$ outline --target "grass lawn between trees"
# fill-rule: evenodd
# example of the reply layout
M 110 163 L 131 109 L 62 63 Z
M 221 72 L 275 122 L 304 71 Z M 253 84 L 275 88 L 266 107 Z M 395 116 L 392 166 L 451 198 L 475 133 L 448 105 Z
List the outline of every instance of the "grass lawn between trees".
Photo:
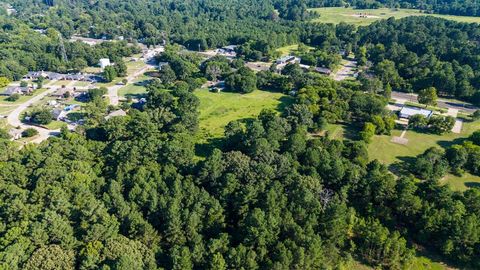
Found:
M 480 121 L 474 122 L 465 122 L 460 134 L 451 133 L 440 135 L 421 133 L 409 129 L 404 137 L 409 140 L 407 145 L 403 145 L 391 142 L 392 136 L 400 136 L 402 130 L 394 130 L 390 136 L 386 135 L 378 135 L 374 137 L 368 147 L 369 155 L 372 160 L 377 159 L 386 165 L 390 165 L 398 162 L 405 161 L 422 153 L 428 148 L 433 147 L 445 148 L 453 144 L 459 143 L 475 131 L 480 129 Z M 442 181 L 442 183 L 448 184 L 455 190 L 465 190 L 471 186 L 480 184 L 480 177 L 472 175 L 466 173 L 461 177 L 456 176 L 449 174 Z
M 214 93 L 210 92 L 206 89 L 197 89 L 194 94 L 200 99 L 200 110 L 199 122 L 201 137 L 206 138 L 217 138 L 223 136 L 224 128 L 228 123 L 235 120 L 256 118 L 263 109 L 274 109 L 281 111 L 284 107 L 292 102 L 292 98 L 281 93 L 276 93 L 258 90 L 248 94 L 243 94 L 227 92 Z
M 312 22 L 331 23 L 336 24 L 343 22 L 356 25 L 357 26 L 366 26 L 378 20 L 394 17 L 398 19 L 410 16 L 433 16 L 456 21 L 471 23 L 480 23 L 480 17 L 458 16 L 449 15 L 429 14 L 422 13 L 421 11 L 413 9 L 396 9 L 396 10 L 387 8 L 373 9 L 358 9 L 338 7 L 331 7 L 327 8 L 315 8 L 310 10 L 318 13 L 320 17 L 313 19 Z M 359 17 L 360 12 L 363 15 L 367 14 L 367 17 Z
M 423 153 L 426 150 L 431 147 L 445 148 L 451 145 L 459 143 L 475 131 L 480 129 L 480 121 L 474 122 L 465 122 L 460 134 L 451 133 L 440 135 L 424 133 L 420 133 L 412 130 L 407 131 L 405 138 L 409 140 L 407 145 L 403 145 L 391 142 L 392 137 L 396 136 L 400 136 L 403 130 L 397 129 L 393 130 L 391 135 L 375 135 L 368 147 L 369 156 L 371 160 L 377 159 L 388 166 L 398 162 L 407 161 L 416 156 Z M 440 183 L 449 184 L 453 190 L 463 191 L 470 187 L 476 186 L 480 186 L 480 177 L 466 173 L 462 176 L 458 176 L 449 174 L 442 179 Z M 349 125 L 337 124 L 328 124 L 325 131 L 331 139 L 354 139 L 359 130 L 356 129 Z
M 217 144 L 224 134 L 224 127 L 230 122 L 236 120 L 245 120 L 252 119 L 259 115 L 263 109 L 273 109 L 280 112 L 289 104 L 293 103 L 293 98 L 284 94 L 264 91 L 256 90 L 248 94 L 243 94 L 227 92 L 214 93 L 210 92 L 206 89 L 197 89 L 194 93 L 200 99 L 199 114 L 199 130 L 196 140 L 196 151 L 199 158 L 205 157 Z

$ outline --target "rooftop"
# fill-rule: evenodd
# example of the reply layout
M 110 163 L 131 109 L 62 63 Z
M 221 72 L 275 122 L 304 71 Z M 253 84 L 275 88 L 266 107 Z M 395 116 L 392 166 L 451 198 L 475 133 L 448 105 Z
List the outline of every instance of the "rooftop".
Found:
M 429 117 L 432 115 L 432 111 L 424 109 L 414 107 L 410 107 L 404 106 L 400 111 L 400 117 L 405 118 L 407 118 L 414 115 L 421 114 L 419 115 L 424 115 L 425 117 Z

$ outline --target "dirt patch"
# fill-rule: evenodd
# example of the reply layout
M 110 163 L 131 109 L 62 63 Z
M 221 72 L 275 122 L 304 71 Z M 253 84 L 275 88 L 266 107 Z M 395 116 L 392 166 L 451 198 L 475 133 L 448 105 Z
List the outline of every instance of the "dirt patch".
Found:
M 380 17 L 375 15 L 359 14 L 351 14 L 348 16 L 359 18 L 367 18 L 371 19 L 380 18 Z
M 408 144 L 408 139 L 402 137 L 394 136 L 391 140 L 391 142 L 398 144 L 404 145 Z

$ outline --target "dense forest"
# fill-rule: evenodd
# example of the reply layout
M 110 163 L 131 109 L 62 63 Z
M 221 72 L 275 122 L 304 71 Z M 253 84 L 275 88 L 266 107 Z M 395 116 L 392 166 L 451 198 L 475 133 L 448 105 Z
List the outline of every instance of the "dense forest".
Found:
M 69 42 L 63 38 L 56 29 L 50 28 L 43 34 L 36 32 L 20 21 L 6 17 L 0 15 L 0 76 L 8 78 L 10 80 L 19 80 L 29 71 L 56 71 L 60 72 L 73 71 L 80 71 L 89 66 L 93 66 L 97 65 L 100 58 L 108 58 L 121 63 L 123 57 L 131 55 L 132 53 L 139 52 L 139 48 L 135 46 L 126 46 L 127 42 L 107 42 L 91 47 L 86 44 L 79 42 Z
M 328 78 L 299 70 L 293 65 L 282 77 L 300 88 L 297 100 L 280 115 L 265 109 L 256 119 L 230 122 L 225 129 L 225 138 L 212 150 L 198 158 L 194 140 L 198 125 L 198 98 L 180 80 L 175 83 L 152 82 L 148 87 L 147 103 L 140 110 L 131 108 L 126 117 L 103 118 L 109 109 L 99 96 L 94 96 L 85 109 L 89 117 L 85 127 L 73 133 L 63 130 L 59 138 L 52 138 L 38 146 L 28 146 L 19 151 L 13 143 L 2 139 L 0 145 L 0 265 L 5 269 L 287 269 L 351 268 L 354 260 L 386 269 L 400 269 L 413 263 L 414 247 L 421 245 L 444 256 L 457 264 L 474 268 L 480 267 L 479 254 L 480 236 L 480 191 L 475 188 L 459 194 L 438 183 L 437 167 L 418 172 L 414 168 L 398 180 L 378 161 L 370 161 L 364 141 L 334 140 L 323 137 L 312 138 L 306 131 L 317 129 L 323 118 L 357 122 L 389 117 L 384 110 L 386 100 L 361 90 L 357 84 L 335 82 Z M 435 161 L 432 166 L 446 166 L 457 159 L 450 155 L 426 153 L 419 163 Z M 265 74 L 259 87 L 275 79 Z M 476 135 L 472 140 L 471 145 L 480 143 Z
M 398 20 L 392 18 L 374 23 L 367 27 L 360 27 L 358 32 L 359 37 L 357 58 L 361 58 L 366 51 L 366 58 L 373 62 L 372 71 L 386 84 L 390 84 L 394 90 L 407 91 L 418 91 L 432 86 L 436 88 L 441 95 L 466 99 L 476 103 L 480 103 L 480 45 L 480 27 L 476 24 L 465 24 L 426 16 L 424 17 L 410 17 Z
M 53 137 L 39 145 L 27 145 L 21 149 L 0 128 L 0 269 L 352 269 L 357 262 L 380 269 L 403 269 L 413 266 L 417 250 L 425 250 L 461 268 L 480 269 L 480 188 L 457 193 L 438 181 L 448 172 L 458 175 L 465 173 L 480 175 L 480 132 L 443 150 L 432 148 L 399 169 L 398 175 L 393 175 L 386 166 L 368 156 L 367 145 L 374 134 L 390 134 L 395 125 L 396 115 L 385 109 L 392 90 L 415 91 L 435 86 L 441 95 L 476 101 L 480 96 L 480 31 L 478 26 L 425 17 L 384 20 L 359 29 L 347 24 L 330 25 L 309 23 L 307 7 L 342 4 L 331 2 L 289 0 L 285 1 L 219 0 L 195 1 L 34 0 L 28 1 L 10 1 L 18 12 L 15 17 L 0 15 L 0 76 L 13 80 L 34 69 L 66 71 L 98 63 L 100 56 L 117 60 L 138 50 L 124 42 L 106 42 L 93 47 L 66 40 L 73 34 L 95 37 L 138 39 L 148 44 L 168 43 L 165 53 L 155 56 L 158 62 L 168 62 L 147 85 L 146 101 L 143 105 L 123 103 L 128 116 L 104 118 L 117 107 L 108 106 L 102 97 L 107 89 L 90 89 L 84 111 L 87 120 L 73 132 L 63 128 L 59 137 Z M 292 101 L 282 112 L 263 110 L 258 117 L 233 121 L 226 125 L 223 138 L 215 138 L 205 149 L 197 144 L 200 101 L 193 92 L 207 80 L 225 80 L 226 91 L 248 93 L 258 89 L 292 94 Z M 338 81 L 289 63 L 280 71 L 273 69 L 255 73 L 244 65 L 245 61 L 274 60 L 277 47 L 298 43 L 302 63 L 332 67 L 339 63 L 339 50 L 354 51 L 362 70 L 358 81 Z M 219 56 L 203 61 L 197 54 L 183 49 L 178 43 L 193 51 L 237 43 L 239 58 L 232 61 Z M 355 139 L 330 139 L 325 129 L 326 123 L 344 123 L 361 130 Z M 42 35 L 31 28 L 48 30 Z M 425 123 L 413 128 L 424 129 Z

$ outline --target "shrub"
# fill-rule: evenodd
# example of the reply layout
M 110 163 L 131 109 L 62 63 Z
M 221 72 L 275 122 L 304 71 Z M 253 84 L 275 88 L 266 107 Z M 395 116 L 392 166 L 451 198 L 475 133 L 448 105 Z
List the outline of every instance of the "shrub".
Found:
M 36 129 L 32 128 L 28 128 L 22 132 L 22 137 L 27 137 L 25 138 L 32 137 L 38 135 L 38 131 Z
M 20 97 L 20 94 L 16 93 L 15 93 L 11 95 L 5 100 L 12 102 L 13 102 L 17 101 Z

